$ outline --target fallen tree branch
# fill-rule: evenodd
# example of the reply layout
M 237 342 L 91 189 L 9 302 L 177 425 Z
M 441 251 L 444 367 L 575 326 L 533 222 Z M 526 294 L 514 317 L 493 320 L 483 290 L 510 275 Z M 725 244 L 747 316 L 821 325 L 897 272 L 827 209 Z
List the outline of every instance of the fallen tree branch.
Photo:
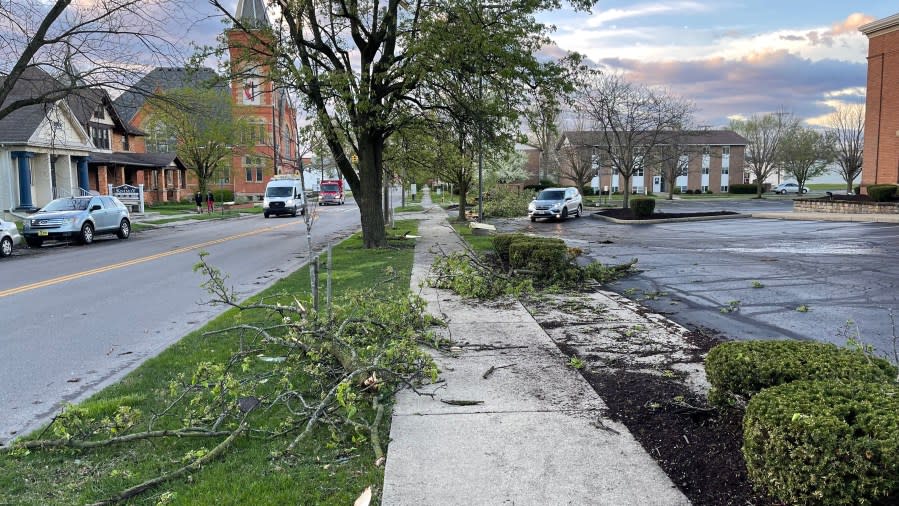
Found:
M 247 428 L 247 424 L 244 418 L 238 428 L 231 432 L 229 436 L 209 452 L 203 456 L 187 465 L 182 467 L 177 470 L 146 481 L 136 486 L 130 488 L 111 498 L 94 503 L 90 506 L 104 506 L 118 503 L 124 501 L 158 485 L 184 475 L 191 471 L 199 470 L 203 465 L 224 453 L 231 445 L 234 441 Z
M 231 434 L 231 431 L 207 431 L 200 429 L 180 429 L 178 430 L 164 430 L 135 433 L 103 440 L 87 441 L 71 439 L 38 440 L 26 441 L 5 447 L 0 447 L 0 454 L 17 449 L 39 449 L 62 448 L 89 449 L 142 440 L 164 437 L 218 437 Z

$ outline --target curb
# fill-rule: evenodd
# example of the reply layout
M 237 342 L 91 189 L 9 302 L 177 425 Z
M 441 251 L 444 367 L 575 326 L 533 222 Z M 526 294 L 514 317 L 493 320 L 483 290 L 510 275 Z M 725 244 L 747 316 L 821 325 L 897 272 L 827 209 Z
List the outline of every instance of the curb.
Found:
M 714 220 L 735 219 L 744 219 L 754 217 L 750 214 L 719 215 L 711 216 L 703 216 L 676 218 L 641 220 L 625 220 L 604 216 L 593 212 L 590 216 L 592 219 L 596 219 L 618 224 L 640 225 L 647 224 L 654 224 L 678 222 L 710 221 Z
M 803 213 L 799 214 L 786 212 L 782 213 L 767 212 L 761 213 L 753 213 L 750 217 L 761 219 L 778 219 L 800 221 L 819 221 L 842 222 L 869 223 L 886 223 L 899 224 L 899 215 L 859 214 L 856 215 L 852 214 L 810 213 Z

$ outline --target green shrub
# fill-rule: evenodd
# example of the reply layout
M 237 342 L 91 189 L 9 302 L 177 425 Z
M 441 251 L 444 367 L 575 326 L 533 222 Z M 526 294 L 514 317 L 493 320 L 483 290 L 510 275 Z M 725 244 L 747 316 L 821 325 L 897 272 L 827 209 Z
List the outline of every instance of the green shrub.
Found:
M 674 187 L 673 190 L 673 194 L 680 194 L 682 193 L 680 187 Z
M 539 280 L 563 280 L 569 278 L 577 268 L 572 261 L 568 248 L 563 240 L 550 238 L 522 236 L 518 238 L 513 238 L 509 245 L 509 265 L 510 269 L 526 271 L 532 277 Z
M 729 185 L 728 193 L 733 194 L 757 194 L 757 186 L 754 184 L 747 184 L 740 183 Z
M 870 185 L 866 187 L 868 196 L 873 200 L 879 202 L 884 202 L 892 200 L 896 196 L 897 190 L 897 185 L 891 184 L 879 184 L 875 185 Z
M 854 194 L 856 195 L 860 195 L 861 193 L 861 186 L 855 186 L 853 190 Z
M 888 381 L 896 376 L 896 368 L 884 360 L 867 356 L 860 352 L 839 348 L 832 344 L 790 340 L 770 340 L 766 341 L 738 341 L 722 343 L 710 350 L 705 361 L 706 375 L 712 387 L 709 397 L 710 402 L 720 405 L 727 405 L 744 401 L 765 388 L 800 380 L 835 379 L 851 379 L 876 382 Z
M 490 191 L 489 196 L 485 198 L 484 209 L 485 216 L 490 217 L 515 217 L 527 214 L 528 205 L 535 195 L 530 191 L 523 191 L 519 192 L 500 187 L 497 187 Z
M 234 192 L 229 189 L 210 189 L 213 193 L 216 203 L 229 202 L 234 202 Z M 205 196 L 204 199 L 205 202 Z
M 516 233 L 505 233 L 503 234 L 498 234 L 492 238 L 495 253 L 504 265 L 508 265 L 509 261 L 509 248 L 512 241 L 519 238 L 527 238 L 527 235 Z
M 899 490 L 899 385 L 854 381 L 826 380 L 822 381 L 799 381 L 766 389 L 752 398 L 747 408 L 744 420 L 744 440 L 743 453 L 749 477 L 756 486 L 762 487 L 786 504 L 828 505 L 886 504 L 886 495 L 895 498 Z
M 637 218 L 647 218 L 652 215 L 655 207 L 655 199 L 642 197 L 641 197 L 631 199 L 630 203 L 630 207 Z

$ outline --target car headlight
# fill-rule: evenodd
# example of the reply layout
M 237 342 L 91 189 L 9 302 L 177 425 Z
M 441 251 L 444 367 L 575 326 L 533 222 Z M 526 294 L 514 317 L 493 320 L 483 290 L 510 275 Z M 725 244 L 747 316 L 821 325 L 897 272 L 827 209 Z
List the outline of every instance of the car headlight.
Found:
M 535 204 L 532 202 L 528 204 L 528 210 L 530 211 L 534 211 L 535 209 Z
M 551 209 L 556 210 L 560 208 L 561 208 L 561 203 L 554 203 L 551 208 Z

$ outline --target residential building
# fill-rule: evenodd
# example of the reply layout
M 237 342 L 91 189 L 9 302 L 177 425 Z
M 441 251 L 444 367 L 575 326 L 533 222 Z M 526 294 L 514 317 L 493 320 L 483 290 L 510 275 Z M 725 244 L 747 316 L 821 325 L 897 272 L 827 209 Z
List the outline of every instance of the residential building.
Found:
M 682 133 L 678 136 L 654 145 L 653 152 L 647 153 L 638 144 L 633 147 L 633 154 L 636 165 L 630 181 L 631 191 L 638 193 L 667 193 L 669 183 L 663 175 L 660 158 L 664 155 L 677 157 L 678 174 L 673 183 L 678 192 L 726 193 L 732 183 L 744 183 L 744 157 L 747 140 L 731 130 L 708 130 Z M 606 135 L 599 131 L 565 131 L 556 146 L 560 166 L 560 186 L 574 185 L 573 172 L 579 169 L 588 172 L 592 188 L 615 193 L 624 191 L 624 180 L 608 156 L 604 156 Z
M 79 188 L 87 187 L 87 159 L 94 150 L 89 134 L 78 121 L 74 113 L 65 100 L 58 100 L 54 102 L 30 105 L 15 110 L 0 121 L 0 211 L 5 213 L 10 211 L 31 212 L 58 196 L 81 194 Z M 52 85 L 54 78 L 39 68 L 29 68 L 16 82 L 7 99 L 7 103 L 41 95 L 43 90 Z
M 899 184 L 899 89 L 896 85 L 899 80 L 899 13 L 867 24 L 859 28 L 869 39 L 865 124 L 864 131 L 865 141 L 863 159 L 862 186 L 885 183 Z

